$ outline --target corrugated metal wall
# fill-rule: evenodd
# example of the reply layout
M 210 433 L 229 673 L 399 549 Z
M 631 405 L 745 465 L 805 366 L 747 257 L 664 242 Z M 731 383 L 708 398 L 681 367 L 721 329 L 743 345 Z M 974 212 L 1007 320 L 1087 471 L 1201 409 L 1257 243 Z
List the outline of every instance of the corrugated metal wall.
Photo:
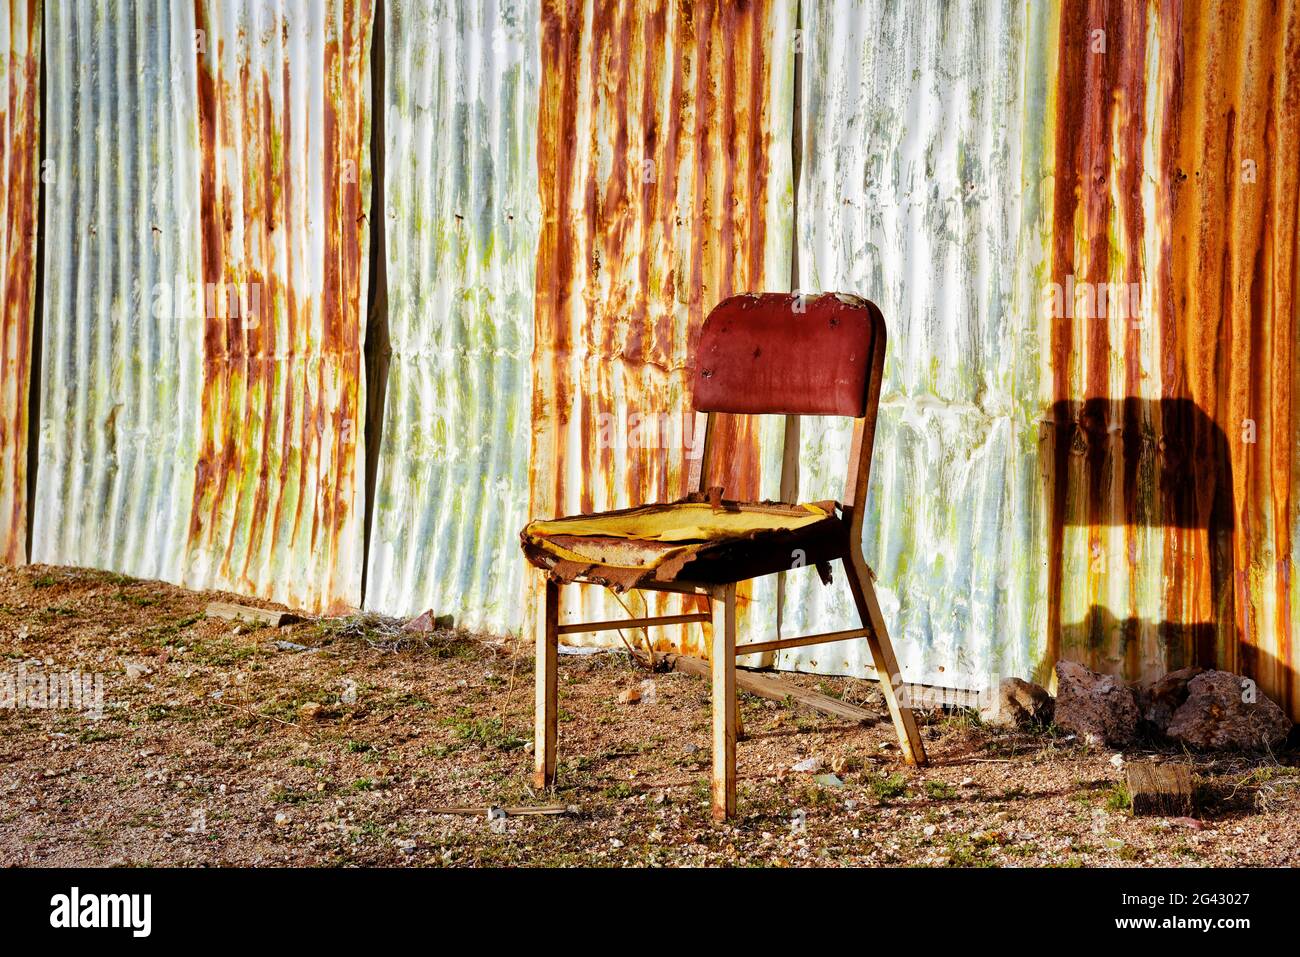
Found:
M 1136 286 L 1144 303 L 1138 321 L 1116 317 L 1055 321 L 1042 342 L 1049 356 L 1051 415 L 1043 451 L 1049 498 L 1048 650 L 1134 677 L 1148 677 L 1191 660 L 1246 672 L 1294 713 L 1300 706 L 1300 676 L 1295 672 L 1297 588 L 1293 575 L 1300 529 L 1300 444 L 1294 396 L 1299 379 L 1297 288 L 1300 283 L 1300 4 L 1253 1 L 1124 7 L 1070 2 L 1060 14 L 1057 43 L 1051 267 L 1054 282 L 1124 283 Z
M 865 545 L 910 678 L 977 685 L 989 671 L 1046 677 L 1057 654 L 1135 678 L 1197 660 L 1246 671 L 1298 714 L 1295 660 L 1300 522 L 1300 420 L 1296 417 L 1300 202 L 1300 6 L 1290 0 L 1194 3 L 806 0 L 773 3 L 385 0 L 384 136 L 388 370 L 365 604 L 380 611 L 453 613 L 465 624 L 511 629 L 525 623 L 523 568 L 513 534 L 528 516 L 597 510 L 684 492 L 691 435 L 682 432 L 691 341 L 709 307 L 734 290 L 789 288 L 794 258 L 799 287 L 864 293 L 882 305 L 892 332 Z M 35 557 L 266 595 L 309 609 L 356 604 L 360 598 L 368 170 L 370 5 L 216 1 L 185 8 L 54 3 L 49 19 L 45 305 Z M 21 538 L 23 252 L 11 239 L 5 263 L 4 554 Z M 729 421 L 723 446 L 728 496 L 777 496 L 783 422 Z M 32 6 L 11 3 L 6 142 L 8 202 L 35 192 L 15 144 L 37 36 Z M 801 422 L 800 498 L 839 495 L 847 433 L 842 423 Z M 853 622 L 842 581 L 826 587 L 792 574 L 780 620 L 785 633 Z M 780 666 L 866 674 L 860 643 L 782 653 Z M 218 283 L 214 312 L 156 300 L 160 284 Z M 767 582 L 745 604 L 749 638 L 777 624 L 776 590 Z M 596 594 L 565 616 L 618 613 Z M 793 156 L 801 155 L 796 225 Z
M 792 193 L 790 154 L 794 3 L 759 4 L 650 2 L 634 5 L 548 1 L 543 6 L 538 171 L 543 223 L 538 251 L 532 422 L 532 514 L 549 516 L 618 507 L 685 495 L 688 465 L 681 418 L 689 409 L 685 370 L 701 321 L 714 304 L 737 290 L 789 288 Z M 779 487 L 779 424 L 732 419 L 722 425 L 720 454 L 730 473 L 711 477 L 731 497 L 774 495 Z M 618 611 L 595 589 L 565 589 L 566 601 L 583 594 L 582 614 L 606 617 Z M 745 606 L 752 620 L 776 622 L 772 591 L 766 582 Z M 670 426 L 642 442 L 644 416 Z M 577 602 L 562 607 L 562 617 L 578 612 Z M 665 598 L 658 609 L 680 604 Z
M 34 507 L 33 558 L 37 561 L 105 568 L 143 577 L 181 580 L 196 444 L 202 322 L 180 311 L 161 290 L 191 287 L 198 277 L 197 140 L 192 16 L 164 0 L 128 5 L 51 2 L 47 7 L 46 80 L 46 197 L 39 463 Z
M 364 518 L 363 367 L 370 196 L 369 131 L 371 0 L 218 1 L 200 5 L 198 62 L 201 279 L 221 291 L 205 311 L 199 452 L 187 536 L 187 585 L 226 588 L 313 610 L 359 606 Z
M 527 520 L 530 365 L 533 337 L 534 270 L 539 222 L 537 191 L 538 5 L 534 0 L 419 2 L 390 0 L 385 7 L 385 224 L 387 248 L 388 319 L 392 356 L 387 385 L 368 574 L 367 606 L 392 613 L 415 613 L 431 607 L 469 626 L 502 629 L 520 626 L 524 571 L 517 534 Z
M 1036 37 L 1042 36 L 1043 5 L 804 0 L 802 28 L 806 39 L 799 218 L 801 289 L 855 291 L 879 304 L 890 333 L 865 532 L 866 557 L 879 576 L 878 592 L 908 678 L 972 687 L 990 666 L 1023 673 L 1042 652 L 1037 464 L 1036 278 L 1043 259 L 1039 203 L 1043 146 L 1034 126 L 1041 121 L 1046 91 Z M 801 424 L 801 499 L 842 496 L 850 426 L 846 421 L 806 419 Z M 783 624 L 792 635 L 860 625 L 843 575 L 826 588 L 807 570 L 791 580 Z M 779 667 L 861 674 L 871 665 L 865 641 L 787 650 L 778 659 Z
M 0 378 L 0 562 L 14 564 L 26 560 L 28 416 L 35 280 L 40 110 L 41 0 L 12 0 L 0 7 L 0 174 L 3 178 L 0 207 L 3 224 L 2 245 L 0 252 Z
M 1131 678 L 1147 678 L 1194 660 L 1245 671 L 1297 713 L 1295 610 L 1300 455 L 1292 396 L 1297 382 L 1297 209 L 1300 184 L 1300 9 L 1295 4 L 927 3 L 808 2 L 802 6 L 809 49 L 799 230 L 801 267 L 809 288 L 849 288 L 881 303 L 893 332 L 866 544 L 909 676 L 962 686 L 991 671 L 1047 677 L 1058 654 Z M 787 620 L 830 628 L 850 616 L 844 602 L 815 586 L 786 610 Z M 864 673 L 865 648 L 844 653 L 810 649 L 783 654 L 781 666 Z M 814 426 L 804 430 L 804 459 L 844 444 L 838 431 Z M 804 472 L 804 498 L 829 492 L 816 465 Z
M 362 342 L 367 256 L 370 7 L 366 2 L 199 3 L 194 10 L 163 2 L 128 5 L 50 5 L 48 153 L 55 177 L 48 190 L 40 461 L 34 535 L 36 560 L 96 567 L 269 597 L 309 610 L 359 604 L 363 487 L 359 435 L 363 411 Z

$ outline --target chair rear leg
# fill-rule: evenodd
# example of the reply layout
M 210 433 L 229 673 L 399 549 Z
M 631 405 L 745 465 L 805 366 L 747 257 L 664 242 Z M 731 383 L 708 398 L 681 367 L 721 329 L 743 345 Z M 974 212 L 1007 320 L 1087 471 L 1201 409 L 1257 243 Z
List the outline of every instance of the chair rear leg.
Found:
M 927 758 L 913 711 L 900 703 L 895 682 L 901 683 L 901 675 L 865 560 L 855 553 L 844 560 L 848 581 L 864 627 L 870 631 L 867 637 L 870 651 L 880 679 L 880 685 L 898 737 L 903 757 L 907 765 L 927 765 Z
M 541 790 L 554 783 L 557 763 L 558 679 L 558 584 L 547 577 L 545 581 L 543 606 L 536 625 L 535 678 L 535 723 L 534 746 L 535 767 L 534 786 Z
M 738 705 L 736 693 L 735 649 L 736 629 L 736 585 L 731 584 L 718 587 L 712 598 L 713 629 L 711 653 L 713 762 L 712 767 L 712 812 L 715 820 L 723 820 L 735 814 L 737 799 L 736 747 L 738 723 Z

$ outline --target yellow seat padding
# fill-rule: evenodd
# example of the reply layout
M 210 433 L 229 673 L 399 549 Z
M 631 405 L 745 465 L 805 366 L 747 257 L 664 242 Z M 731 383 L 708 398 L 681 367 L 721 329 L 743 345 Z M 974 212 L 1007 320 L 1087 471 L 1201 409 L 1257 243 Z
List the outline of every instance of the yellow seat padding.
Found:
M 526 530 L 528 534 L 542 538 L 558 535 L 573 536 L 594 536 L 677 543 L 713 541 L 747 536 L 762 531 L 794 530 L 824 520 L 829 513 L 824 506 L 811 504 L 779 507 L 749 505 L 737 508 L 716 509 L 708 503 L 675 503 L 619 512 L 531 522 Z
M 606 513 L 530 522 L 520 535 L 528 559 L 564 582 L 580 578 L 623 590 L 651 581 L 672 581 L 688 564 L 693 573 L 708 574 L 714 579 L 736 574 L 739 581 L 752 576 L 754 559 L 778 569 L 789 565 L 794 548 L 824 546 L 841 528 L 834 501 L 799 505 L 721 501 L 717 504 L 690 499 L 678 502 L 650 505 Z

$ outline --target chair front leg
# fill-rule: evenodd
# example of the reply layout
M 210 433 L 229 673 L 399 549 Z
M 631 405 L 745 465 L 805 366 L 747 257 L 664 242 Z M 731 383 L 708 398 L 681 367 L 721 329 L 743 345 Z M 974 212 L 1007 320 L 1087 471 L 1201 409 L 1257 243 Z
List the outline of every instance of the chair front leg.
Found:
M 555 782 L 557 759 L 558 688 L 558 584 L 547 577 L 545 581 L 543 606 L 536 625 L 535 678 L 535 723 L 534 746 L 535 767 L 534 784 L 537 789 L 544 789 Z
M 905 762 L 910 765 L 926 765 L 927 758 L 913 711 L 899 700 L 897 684 L 901 686 L 901 674 L 865 560 L 855 549 L 843 561 L 848 581 L 864 627 L 868 630 L 867 641 L 880 681 L 880 686 L 894 725 Z
M 711 600 L 713 618 L 711 655 L 713 764 L 712 769 L 712 812 L 715 820 L 723 820 L 735 814 L 737 797 L 736 747 L 738 723 L 738 705 L 736 691 L 735 643 L 736 637 L 736 585 L 730 584 L 716 588 Z

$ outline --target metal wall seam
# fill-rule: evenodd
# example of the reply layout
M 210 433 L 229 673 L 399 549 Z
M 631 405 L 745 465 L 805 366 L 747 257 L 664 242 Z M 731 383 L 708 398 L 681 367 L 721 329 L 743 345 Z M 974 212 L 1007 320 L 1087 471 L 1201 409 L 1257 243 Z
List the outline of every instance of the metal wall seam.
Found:
M 181 581 L 197 425 L 197 381 L 202 324 L 174 306 L 172 289 L 191 287 L 198 277 L 195 109 L 191 12 L 160 0 L 124 6 L 53 3 L 47 11 L 47 198 L 40 420 L 40 464 L 33 515 L 33 560 L 108 569 L 142 577 Z
M 690 405 L 685 380 L 694 338 L 708 309 L 733 292 L 786 288 L 790 270 L 790 135 L 794 49 L 793 1 L 742 6 L 726 3 L 609 5 L 548 0 L 543 4 L 538 166 L 543 219 L 537 259 L 536 339 L 533 360 L 531 515 L 550 517 L 680 497 L 686 490 L 689 442 L 682 433 Z M 775 497 L 779 489 L 782 423 L 771 420 L 736 419 L 722 424 L 720 451 L 725 473 L 709 477 L 733 498 Z M 562 619 L 612 617 L 623 613 L 600 589 L 563 589 Z M 754 629 L 768 634 L 775 623 L 774 583 L 764 582 L 742 604 Z M 658 647 L 702 652 L 702 631 L 672 628 L 655 637 Z M 679 600 L 650 602 L 655 614 L 681 606 Z M 617 643 L 618 635 L 608 633 L 593 640 Z
M 22 564 L 26 559 L 27 513 L 28 424 L 36 261 L 40 114 L 41 0 L 10 0 L 0 11 L 0 172 L 3 176 L 3 233 L 0 237 L 0 299 L 4 307 L 0 319 L 0 564 Z
M 517 543 L 528 503 L 528 435 L 536 250 L 539 221 L 536 148 L 539 7 L 536 0 L 498 0 L 491 2 L 392 0 L 386 4 L 386 197 L 388 312 L 392 348 L 369 560 L 367 607 L 408 615 L 431 607 L 468 627 L 503 630 L 521 626 L 524 563 Z

